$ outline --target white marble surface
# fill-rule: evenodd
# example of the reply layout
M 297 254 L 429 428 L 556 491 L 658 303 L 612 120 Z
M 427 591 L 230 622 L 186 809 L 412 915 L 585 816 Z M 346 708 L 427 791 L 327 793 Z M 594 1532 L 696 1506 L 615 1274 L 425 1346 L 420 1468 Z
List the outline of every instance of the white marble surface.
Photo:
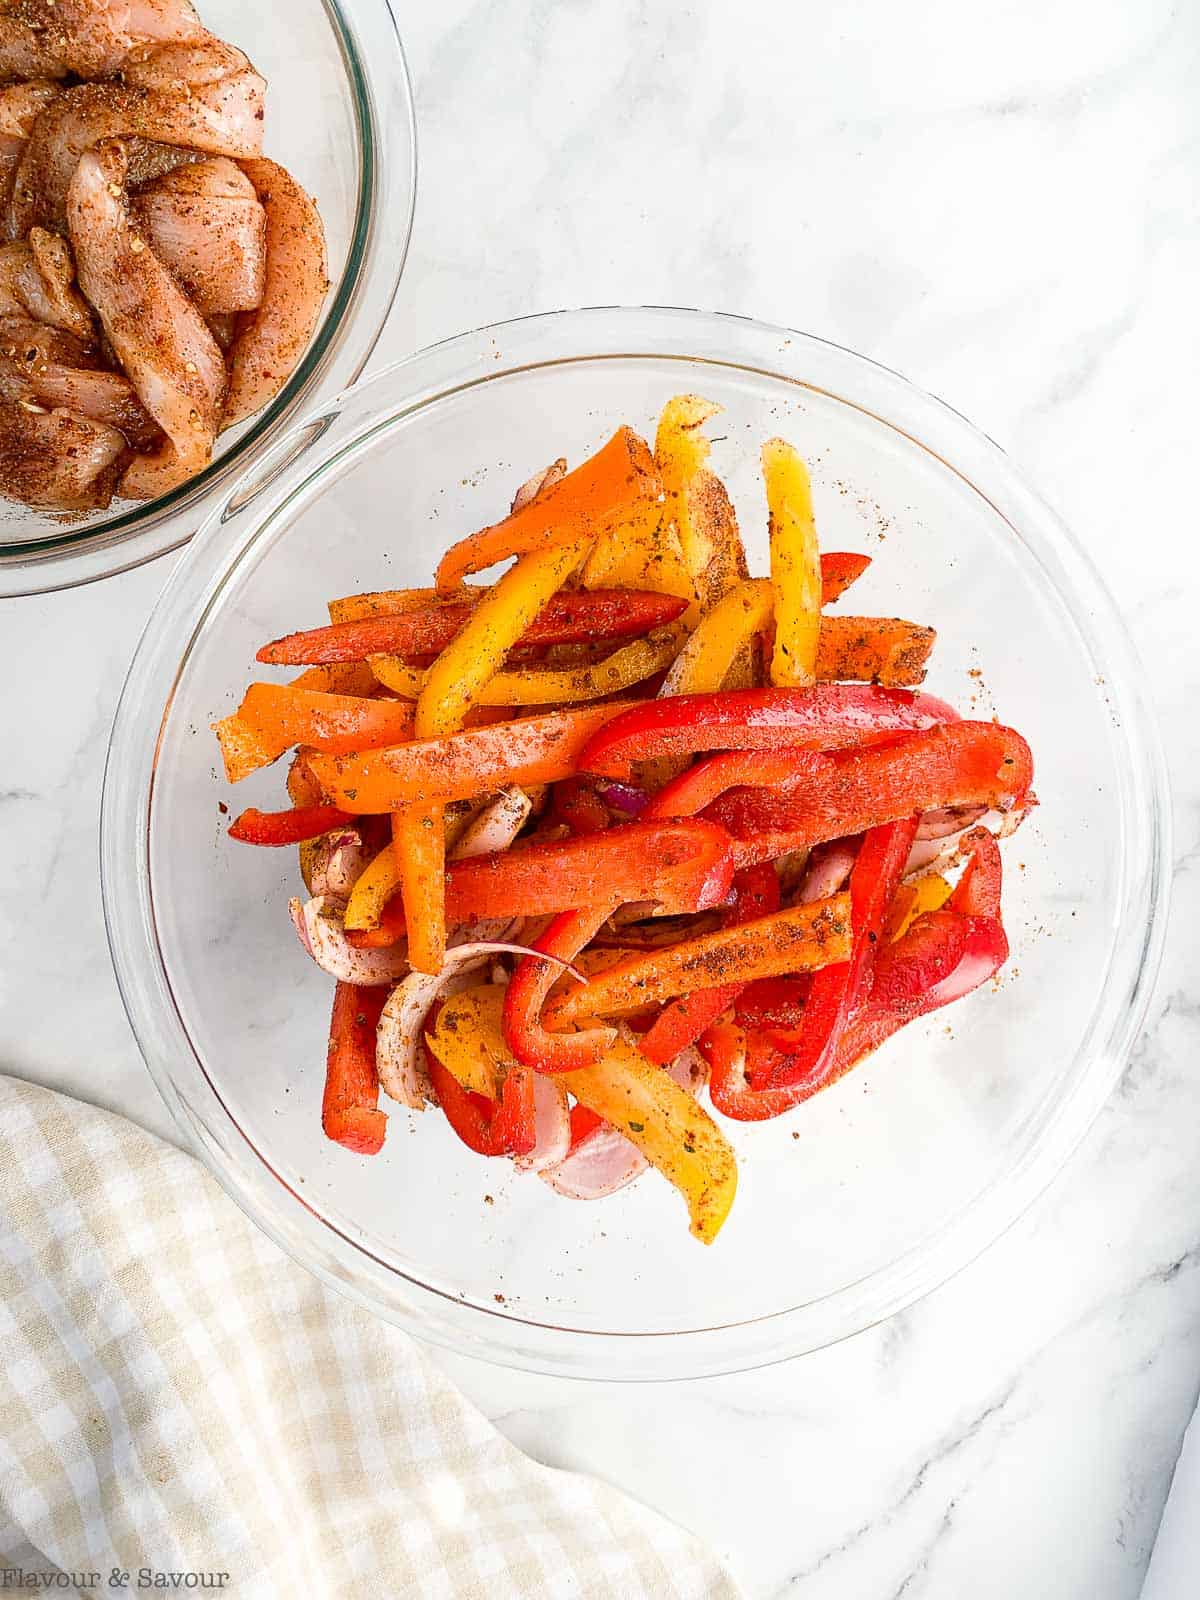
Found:
M 1112 1100 L 1062 1178 L 992 1252 L 922 1305 L 841 1347 L 754 1376 L 625 1392 L 523 1376 L 452 1359 L 444 1363 L 512 1438 L 543 1460 L 595 1470 L 707 1535 L 730 1556 L 750 1595 L 829 1600 L 1123 1600 L 1136 1595 L 1200 1372 L 1200 983 L 1190 931 L 1200 917 L 1200 723 L 1197 718 L 1195 446 L 1200 262 L 1200 10 L 1168 0 L 1013 0 L 987 8 L 948 0 L 648 4 L 643 0 L 446 0 L 405 9 L 421 128 L 421 189 L 411 261 L 381 356 L 390 357 L 468 325 L 568 304 L 660 301 L 739 311 L 812 330 L 874 355 L 952 401 L 1012 452 L 1087 541 L 1137 633 L 1170 745 L 1177 800 L 1174 936 L 1148 1030 Z M 107 731 L 125 665 L 166 566 L 0 611 L 1 812 L 15 850 L 0 886 L 0 1068 L 61 1086 L 170 1131 L 132 1043 L 109 970 L 97 884 L 96 814 Z

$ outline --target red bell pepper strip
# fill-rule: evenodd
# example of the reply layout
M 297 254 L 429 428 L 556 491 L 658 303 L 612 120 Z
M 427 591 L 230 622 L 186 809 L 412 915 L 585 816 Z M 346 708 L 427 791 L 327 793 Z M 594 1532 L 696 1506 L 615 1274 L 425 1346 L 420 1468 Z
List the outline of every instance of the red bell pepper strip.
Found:
M 605 831 L 612 820 L 606 807 L 596 791 L 593 780 L 577 776 L 565 779 L 553 786 L 550 808 L 550 815 L 553 820 L 570 827 L 575 834 L 590 834 Z
M 880 939 L 883 919 L 898 886 L 915 837 L 919 819 L 918 815 L 871 829 L 865 836 L 849 880 L 853 944 L 849 962 L 821 969 L 813 975 L 801 1026 L 791 1042 L 787 1061 L 774 1067 L 769 1082 L 772 1088 L 790 1088 L 802 1083 L 817 1088 L 835 1060 L 839 1040 L 849 1018 L 870 986 L 875 951 Z M 766 1086 L 751 1071 L 750 1082 L 755 1089 Z
M 530 955 L 519 961 L 506 991 L 502 1015 L 502 1031 L 507 1046 L 518 1061 L 538 1071 L 554 1074 L 594 1065 L 619 1036 L 613 1027 L 599 1026 L 575 1032 L 546 1030 L 541 1019 L 543 1005 L 561 969 L 555 964 Z M 588 944 L 608 918 L 609 907 L 564 912 L 557 916 L 530 948 L 569 962 Z
M 445 872 L 445 915 L 448 928 L 486 920 L 545 915 L 571 907 L 600 907 L 608 915 L 621 904 L 636 901 L 655 901 L 665 915 L 709 909 L 726 899 L 732 880 L 729 838 L 720 827 L 693 818 L 626 823 L 606 831 L 514 847 L 504 851 L 448 863 Z M 398 942 L 405 928 L 402 898 L 394 895 L 385 907 L 378 928 L 353 943 L 367 947 Z
M 802 748 L 827 750 L 958 720 L 958 713 L 946 703 L 930 695 L 869 685 L 820 684 L 802 689 L 770 688 L 735 690 L 704 694 L 671 696 L 635 705 L 600 729 L 589 741 L 579 756 L 579 768 L 620 779 L 630 778 L 635 762 L 665 756 L 685 756 L 712 750 Z
M 533 1075 L 527 1068 L 514 1067 L 506 1075 L 498 1100 L 464 1089 L 426 1045 L 426 1059 L 431 1085 L 450 1126 L 462 1142 L 479 1155 L 496 1156 L 529 1154 L 535 1143 L 533 1090 Z
M 1007 812 L 1025 802 L 1034 774 L 1029 746 L 1019 734 L 998 724 L 962 721 L 915 732 L 887 746 L 835 752 L 815 774 L 811 764 L 799 764 L 796 777 L 778 791 L 747 788 L 731 790 L 707 807 L 705 814 L 728 828 L 735 839 L 739 867 L 765 860 L 836 837 L 867 831 L 884 823 L 944 806 L 982 804 Z
M 378 1081 L 375 1052 L 376 1030 L 387 995 L 387 988 L 365 988 L 339 982 L 335 990 L 330 1030 L 322 1111 L 322 1126 L 327 1138 L 358 1154 L 376 1154 L 384 1143 L 387 1115 L 378 1108 Z
M 406 658 L 434 656 L 446 648 L 463 628 L 478 601 L 465 604 L 432 604 L 424 609 L 339 623 L 287 635 L 258 649 L 256 660 L 275 665 L 361 661 L 373 654 L 391 654 Z M 678 618 L 688 603 L 680 597 L 639 590 L 573 590 L 553 596 L 522 636 L 521 646 L 541 646 L 643 635 Z
M 574 1153 L 582 1142 L 603 1123 L 603 1118 L 586 1106 L 577 1102 L 571 1105 L 569 1116 L 570 1135 L 568 1151 L 568 1155 Z
M 828 605 L 836 602 L 849 586 L 859 578 L 871 564 L 871 557 L 850 552 L 827 552 L 820 555 L 822 587 L 822 605 Z
M 804 1098 L 804 1091 L 795 1089 L 751 1089 L 747 1079 L 748 1040 L 742 1029 L 731 1022 L 718 1022 L 704 1033 L 697 1042 L 700 1052 L 709 1066 L 709 1096 L 715 1109 L 734 1120 L 743 1121 L 769 1120 L 790 1110 Z
M 249 808 L 238 816 L 228 829 L 229 838 L 255 845 L 275 847 L 294 845 L 317 837 L 333 829 L 353 823 L 355 819 L 349 814 L 332 805 L 316 804 L 275 812 L 264 812 L 255 808 Z
M 697 990 L 666 1005 L 639 1043 L 641 1051 L 652 1062 L 665 1066 L 696 1040 L 741 994 L 744 985 L 735 983 L 716 988 Z M 754 920 L 780 909 L 780 892 L 778 876 L 771 864 L 764 864 L 737 875 L 734 880 L 735 903 L 726 920 L 727 927 Z
M 959 881 L 947 902 L 947 908 L 967 915 L 999 918 L 1001 909 L 1002 861 L 999 846 L 994 836 L 986 827 L 970 829 L 961 839 L 960 848 L 971 852 Z

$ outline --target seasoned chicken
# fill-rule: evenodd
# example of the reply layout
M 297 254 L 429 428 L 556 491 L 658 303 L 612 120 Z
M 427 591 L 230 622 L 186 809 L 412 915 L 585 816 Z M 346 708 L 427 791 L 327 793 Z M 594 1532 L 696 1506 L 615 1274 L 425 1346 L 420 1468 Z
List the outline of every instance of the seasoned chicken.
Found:
M 213 38 L 196 45 L 167 45 L 126 67 L 122 83 L 93 83 L 67 89 L 36 121 L 14 179 L 8 222 L 8 238 L 23 238 L 32 225 L 60 228 L 65 220 L 67 190 L 82 153 L 102 139 L 131 136 L 217 155 L 254 157 L 261 149 L 265 83 L 241 52 Z
M 113 351 L 145 407 L 167 436 L 159 451 L 134 457 L 121 480 L 121 493 L 133 499 L 162 495 L 207 466 L 223 405 L 227 380 L 223 356 L 205 322 L 169 270 L 159 261 L 132 220 L 125 188 L 129 156 L 121 140 L 107 140 L 84 153 L 69 187 L 67 211 L 81 289 L 96 310 Z
M 0 245 L 0 317 L 26 316 L 34 321 L 69 333 L 85 343 L 94 342 L 95 329 L 90 310 L 74 286 L 75 274 L 70 248 L 64 239 L 39 228 L 31 230 L 28 242 Z
M 33 402 L 0 404 L 0 494 L 40 509 L 73 512 L 106 507 L 111 501 L 128 449 L 124 436 L 115 428 L 60 410 L 46 410 Z
M 60 78 L 71 73 L 84 77 L 104 77 L 120 70 L 135 49 L 175 40 L 204 38 L 205 32 L 189 0 L 0 0 L 0 76 Z
M 133 215 L 157 257 L 174 272 L 204 316 L 258 308 L 263 296 L 266 254 L 266 216 L 250 181 L 232 161 L 216 156 L 177 168 L 144 187 L 133 201 Z
M 296 366 L 314 330 L 329 286 L 324 230 L 316 204 L 284 168 L 266 158 L 240 162 L 265 209 L 267 230 L 266 282 L 261 306 L 241 319 L 238 333 L 229 352 L 229 387 L 222 424 L 229 427 L 260 408 L 280 390 Z
M 8 402 L 31 401 L 48 408 L 61 408 L 80 416 L 120 429 L 132 447 L 145 449 L 161 441 L 161 431 L 145 410 L 127 377 L 100 367 L 94 351 L 68 333 L 16 316 L 0 316 L 0 398 Z
M 29 82 L 12 84 L 0 90 L 0 204 L 7 206 L 12 188 L 12 183 L 35 119 L 61 92 L 60 86 L 47 80 L 35 80 Z

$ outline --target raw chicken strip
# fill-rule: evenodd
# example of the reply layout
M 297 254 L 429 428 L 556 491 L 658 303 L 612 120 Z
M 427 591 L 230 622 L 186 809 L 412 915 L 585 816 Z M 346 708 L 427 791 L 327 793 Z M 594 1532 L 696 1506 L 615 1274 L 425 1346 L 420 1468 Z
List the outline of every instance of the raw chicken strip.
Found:
M 203 315 L 255 309 L 263 298 L 266 251 L 266 217 L 251 182 L 232 161 L 220 156 L 179 167 L 145 187 L 133 202 L 134 217 L 158 258 L 176 274 Z
M 68 191 L 68 217 L 81 288 L 98 313 L 113 350 L 147 410 L 168 436 L 162 447 L 153 454 L 134 457 L 121 482 L 121 493 L 133 499 L 159 496 L 201 471 L 209 462 L 226 389 L 226 372 L 222 353 L 195 307 L 131 223 L 125 185 L 129 157 L 123 144 L 115 139 L 96 146 L 82 157 Z
M 205 31 L 189 0 L 0 0 L 0 77 L 61 77 L 73 72 L 82 77 L 99 77 L 118 72 L 135 49 L 151 44 L 205 37 Z
M 7 205 L 11 193 L 13 180 L 36 117 L 62 92 L 60 86 L 47 80 L 11 84 L 0 90 L 0 203 Z
M 261 149 L 265 83 L 241 52 L 215 39 L 196 45 L 167 45 L 126 68 L 122 84 L 87 84 L 66 90 L 37 120 L 14 179 L 7 237 L 20 240 L 35 223 L 57 229 L 65 219 L 67 189 L 83 152 L 104 139 L 132 136 L 225 156 L 255 156 Z
M 36 322 L 68 332 L 86 344 L 94 341 L 95 329 L 89 308 L 74 287 L 75 271 L 70 249 L 65 239 L 36 227 L 31 232 L 28 241 L 0 246 L 0 316 L 27 316 Z
M 315 328 L 329 286 L 324 231 L 315 203 L 286 170 L 267 158 L 240 162 L 265 209 L 267 230 L 266 283 L 261 306 L 244 318 L 229 353 L 229 388 L 222 425 L 228 427 L 263 407 L 282 387 L 295 368 Z
M 8 402 L 30 401 L 48 408 L 60 408 L 119 429 L 131 446 L 144 449 L 161 440 L 161 431 L 143 407 L 129 381 L 123 375 L 100 368 L 94 354 L 70 334 L 15 316 L 0 317 L 0 398 Z
M 29 401 L 0 406 L 0 494 L 40 509 L 75 512 L 108 506 L 128 450 L 124 436 L 115 428 L 60 410 L 47 411 Z

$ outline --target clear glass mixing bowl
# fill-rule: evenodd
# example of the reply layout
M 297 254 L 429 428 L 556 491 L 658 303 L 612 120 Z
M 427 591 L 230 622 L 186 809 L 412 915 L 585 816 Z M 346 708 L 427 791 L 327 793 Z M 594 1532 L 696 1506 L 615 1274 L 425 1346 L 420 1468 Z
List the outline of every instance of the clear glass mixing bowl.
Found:
M 246 7 L 237 0 L 202 0 L 198 8 L 207 27 L 245 51 L 268 81 L 265 152 L 288 167 L 319 203 L 326 229 L 331 287 L 320 324 L 301 363 L 271 405 L 219 438 L 214 461 L 204 473 L 167 496 L 145 504 L 116 501 L 108 510 L 65 519 L 0 500 L 0 597 L 65 588 L 130 569 L 180 546 L 226 501 L 232 482 L 250 467 L 302 405 L 354 383 L 375 346 L 394 296 L 408 247 L 415 197 L 417 148 L 408 70 L 388 0 L 288 0 L 287 6 Z
M 872 362 L 808 336 L 694 311 L 602 309 L 556 314 L 470 333 L 428 350 L 318 409 L 214 512 L 171 579 L 138 648 L 114 726 L 103 807 L 102 867 L 111 947 L 126 1006 L 148 1066 L 188 1138 L 247 1212 L 301 1262 L 382 1315 L 439 1344 L 514 1365 L 591 1377 L 670 1378 L 741 1369 L 803 1352 L 864 1328 L 943 1281 L 1005 1228 L 1064 1162 L 1111 1089 L 1140 1023 L 1157 962 L 1165 915 L 1166 780 L 1128 637 L 1086 557 L 1000 451 L 953 411 Z M 575 1203 L 458 1145 L 441 1118 L 393 1109 L 383 1154 L 359 1159 L 323 1140 L 319 1112 L 331 983 L 300 950 L 285 909 L 298 881 L 294 853 L 230 845 L 217 803 L 283 805 L 280 766 L 228 791 L 208 725 L 239 701 L 260 641 L 324 620 L 324 599 L 364 588 L 422 584 L 448 542 L 502 513 L 515 486 L 560 453 L 577 462 L 623 420 L 647 431 L 666 397 L 690 389 L 723 404 L 714 456 L 734 495 L 754 565 L 765 567 L 765 508 L 756 461 L 761 440 L 780 432 L 810 461 L 824 546 L 868 550 L 876 561 L 854 592 L 853 608 L 933 622 L 940 634 L 928 687 L 985 717 L 994 711 L 1028 735 L 1036 756 L 1040 810 L 1006 848 L 1011 964 L 999 985 L 906 1030 L 866 1065 L 791 1116 L 763 1125 L 725 1125 L 739 1152 L 740 1189 L 730 1221 L 711 1250 L 691 1240 L 677 1194 L 654 1173 L 603 1203 Z

